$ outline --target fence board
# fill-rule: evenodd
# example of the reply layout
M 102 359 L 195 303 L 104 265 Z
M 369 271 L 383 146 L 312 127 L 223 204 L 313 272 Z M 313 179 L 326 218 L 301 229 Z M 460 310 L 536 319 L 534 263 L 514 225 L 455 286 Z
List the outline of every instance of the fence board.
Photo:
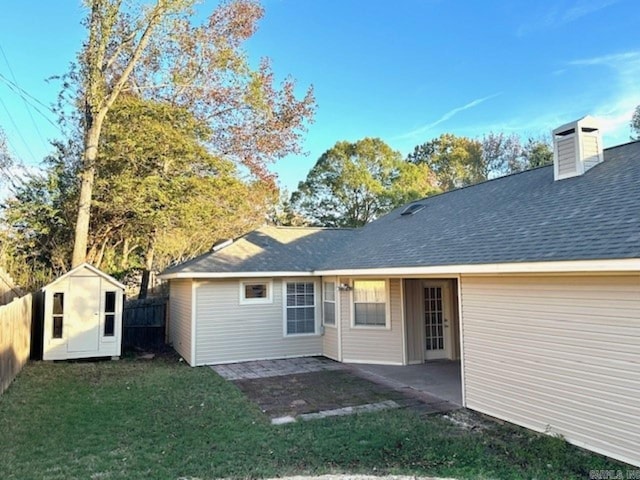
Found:
M 145 349 L 162 347 L 165 343 L 165 335 L 167 304 L 167 298 L 163 297 L 157 298 L 150 298 L 139 300 L 132 300 L 125 303 L 123 311 L 123 348 L 140 348 Z
M 0 307 L 0 394 L 5 391 L 29 359 L 31 335 L 32 305 L 32 295 L 29 294 L 7 305 Z

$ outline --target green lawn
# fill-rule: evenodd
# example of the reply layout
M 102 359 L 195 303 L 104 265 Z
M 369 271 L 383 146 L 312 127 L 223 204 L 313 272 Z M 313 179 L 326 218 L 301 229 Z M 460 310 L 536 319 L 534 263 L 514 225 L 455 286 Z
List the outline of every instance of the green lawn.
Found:
M 484 427 L 468 429 L 439 416 L 423 418 L 410 411 L 401 410 L 275 426 L 230 383 L 223 380 L 208 368 L 191 368 L 171 357 L 148 361 L 122 360 L 118 362 L 79 363 L 33 363 L 28 365 L 0 400 L 0 470 L 2 479 L 156 479 L 278 476 L 335 472 L 450 476 L 462 478 L 587 478 L 590 469 L 621 469 L 620 465 L 568 445 L 561 440 L 533 434 L 515 427 L 484 421 Z

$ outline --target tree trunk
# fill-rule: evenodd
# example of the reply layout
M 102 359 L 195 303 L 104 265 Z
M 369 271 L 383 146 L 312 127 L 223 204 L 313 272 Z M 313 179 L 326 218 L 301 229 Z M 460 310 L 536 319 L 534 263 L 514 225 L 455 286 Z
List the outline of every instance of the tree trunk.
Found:
M 148 249 L 145 256 L 145 268 L 143 271 L 140 290 L 138 299 L 142 299 L 147 298 L 151 272 L 153 265 L 154 253 L 154 249 L 155 239 L 154 239 Z
M 95 257 L 94 266 L 97 268 L 101 268 L 102 261 L 103 261 L 106 248 L 109 243 L 109 240 L 108 235 L 105 235 L 105 238 L 102 243 L 99 251 L 96 258 Z M 114 250 L 117 247 L 120 242 L 116 242 L 113 246 Z
M 125 237 L 123 244 L 122 255 L 121 264 L 121 268 L 123 271 L 127 270 L 128 266 L 128 259 L 130 251 L 129 248 L 129 239 Z
M 81 179 L 81 185 L 77 218 L 76 222 L 72 263 L 73 268 L 86 260 L 90 220 L 90 211 L 94 181 L 96 170 L 95 163 L 103 121 L 120 94 L 148 44 L 155 28 L 162 22 L 169 8 L 175 6 L 174 2 L 158 0 L 149 13 L 147 24 L 142 26 L 142 33 L 120 75 L 115 77 L 109 91 L 99 95 L 101 83 L 110 83 L 105 75 L 105 68 L 114 61 L 122 45 L 117 47 L 115 56 L 105 60 L 105 53 L 110 42 L 114 40 L 112 28 L 116 25 L 121 2 L 104 2 L 95 0 L 90 3 L 91 7 L 88 44 L 85 50 L 89 59 L 85 59 L 83 66 L 89 70 L 85 94 L 85 112 L 86 132 Z
M 72 257 L 72 268 L 86 261 L 88 239 L 90 220 L 90 211 L 95 173 L 95 162 L 97 155 L 100 132 L 104 115 L 98 115 L 95 120 L 91 125 L 87 133 L 83 163 L 83 169 L 81 175 L 81 185 L 75 230 L 73 256 Z

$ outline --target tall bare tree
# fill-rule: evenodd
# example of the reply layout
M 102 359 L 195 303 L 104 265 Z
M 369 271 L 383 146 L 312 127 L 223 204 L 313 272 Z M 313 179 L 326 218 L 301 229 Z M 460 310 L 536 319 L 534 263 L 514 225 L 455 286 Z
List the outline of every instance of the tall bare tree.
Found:
M 144 100 L 164 102 L 188 110 L 195 118 L 208 124 L 211 133 L 205 144 L 211 153 L 242 165 L 252 174 L 262 178 L 268 178 L 267 162 L 300 151 L 301 136 L 314 113 L 315 102 L 311 88 L 300 101 L 295 94 L 295 83 L 289 77 L 276 88 L 268 59 L 264 59 L 256 69 L 251 67 L 242 45 L 255 31 L 264 11 L 257 0 L 230 0 L 221 2 L 203 24 L 193 24 L 193 0 L 157 0 L 151 5 L 141 5 L 121 0 L 87 0 L 89 11 L 87 21 L 88 39 L 81 53 L 74 78 L 82 106 L 80 122 L 84 135 L 84 152 L 82 156 L 81 181 L 72 263 L 76 265 L 85 261 L 90 230 L 91 201 L 96 172 L 96 160 L 105 119 L 119 96 L 126 92 Z
M 82 122 L 84 129 L 84 150 L 82 162 L 80 195 L 75 230 L 72 266 L 85 262 L 89 232 L 91 202 L 96 169 L 95 162 L 97 155 L 102 128 L 107 114 L 125 87 L 136 65 L 140 60 L 154 33 L 162 23 L 171 17 L 171 13 L 178 12 L 188 7 L 193 1 L 187 0 L 157 0 L 152 7 L 140 10 L 134 18 L 134 13 L 122 11 L 122 0 L 87 0 L 89 11 L 87 20 L 88 38 L 79 58 L 83 98 Z

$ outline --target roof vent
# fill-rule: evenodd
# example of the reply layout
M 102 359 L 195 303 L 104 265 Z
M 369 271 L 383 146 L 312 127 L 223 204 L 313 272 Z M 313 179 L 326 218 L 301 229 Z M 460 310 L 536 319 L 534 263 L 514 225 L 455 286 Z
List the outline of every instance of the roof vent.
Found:
M 553 130 L 554 158 L 554 179 L 559 180 L 581 175 L 603 161 L 603 153 L 602 138 L 598 121 L 589 115 L 579 120 L 564 125 Z
M 424 208 L 424 204 L 418 203 L 414 203 L 409 205 L 401 212 L 401 216 L 407 216 L 412 215 L 416 213 Z

